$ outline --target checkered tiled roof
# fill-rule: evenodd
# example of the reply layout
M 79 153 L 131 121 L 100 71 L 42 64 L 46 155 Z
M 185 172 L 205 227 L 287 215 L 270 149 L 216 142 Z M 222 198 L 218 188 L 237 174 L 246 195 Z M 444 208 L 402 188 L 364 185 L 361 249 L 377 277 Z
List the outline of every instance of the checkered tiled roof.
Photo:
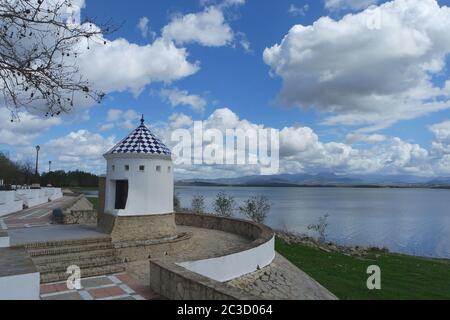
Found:
M 170 156 L 171 152 L 169 148 L 156 137 L 145 125 L 143 120 L 141 120 L 141 125 L 128 136 L 106 154 L 149 154 Z

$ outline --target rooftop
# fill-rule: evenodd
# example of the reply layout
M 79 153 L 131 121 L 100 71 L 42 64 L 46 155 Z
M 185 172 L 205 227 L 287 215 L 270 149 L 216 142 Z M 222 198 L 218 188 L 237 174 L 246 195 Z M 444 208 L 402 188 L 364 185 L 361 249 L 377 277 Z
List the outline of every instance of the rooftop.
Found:
M 141 124 L 137 128 L 124 139 L 121 141 L 109 151 L 104 155 L 125 154 L 150 154 L 155 155 L 170 156 L 171 152 L 169 148 L 150 131 L 144 123 L 145 121 L 142 115 Z

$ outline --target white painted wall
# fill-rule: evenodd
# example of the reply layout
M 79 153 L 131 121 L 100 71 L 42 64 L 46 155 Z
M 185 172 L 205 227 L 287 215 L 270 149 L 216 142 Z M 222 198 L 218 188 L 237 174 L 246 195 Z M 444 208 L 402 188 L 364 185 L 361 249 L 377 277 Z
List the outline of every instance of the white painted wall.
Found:
M 173 164 L 171 160 L 161 159 L 146 155 L 122 155 L 107 159 L 106 193 L 105 194 L 105 212 L 118 216 L 136 216 L 174 213 L 173 212 L 174 178 L 173 171 Z M 125 210 L 115 210 L 115 182 L 118 180 L 128 180 L 129 186 L 127 203 Z M 142 172 L 138 170 L 141 165 L 145 166 L 145 170 Z M 126 165 L 130 167 L 129 171 L 124 170 Z M 157 166 L 161 166 L 161 171 L 157 172 Z
M 271 240 L 259 246 L 246 251 L 241 252 L 221 257 L 208 259 L 204 260 L 183 262 L 176 264 L 191 271 L 220 282 L 224 282 L 229 281 L 250 273 L 254 272 L 259 268 L 267 267 L 275 259 L 275 238 L 272 238 Z
M 2 237 L 0 235 L 0 248 L 6 248 L 10 247 L 10 238 L 8 236 Z
M 17 198 L 15 191 L 0 191 L 0 217 L 19 211 L 23 210 L 23 201 Z
M 63 194 L 61 188 L 42 188 L 45 190 L 46 194 L 47 197 L 49 201 L 54 201 L 63 197 Z
M 43 204 L 48 202 L 48 197 L 47 197 L 45 189 L 27 189 L 23 190 L 19 190 L 15 191 L 21 196 L 23 200 L 25 205 L 29 208 Z
M 4 277 L 0 277 L 0 300 L 39 300 L 40 288 L 40 273 L 30 273 L 32 274 L 17 275 Z

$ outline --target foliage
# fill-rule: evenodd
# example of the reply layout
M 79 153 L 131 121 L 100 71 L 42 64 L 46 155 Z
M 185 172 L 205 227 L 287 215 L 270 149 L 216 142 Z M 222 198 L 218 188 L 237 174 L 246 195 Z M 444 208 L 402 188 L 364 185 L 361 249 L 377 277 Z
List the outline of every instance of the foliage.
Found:
M 92 174 L 76 170 L 78 171 L 71 171 L 67 172 L 63 171 L 56 171 L 42 174 L 40 181 L 42 186 L 51 185 L 57 187 L 91 187 L 98 186 L 98 176 Z
M 180 212 L 181 210 L 181 202 L 179 196 L 179 194 L 174 194 L 174 198 L 173 200 L 174 204 L 174 208 L 175 212 Z
M 310 230 L 315 231 L 318 235 L 318 241 L 321 243 L 325 243 L 326 241 L 327 236 L 326 232 L 329 225 L 328 221 L 329 215 L 327 214 L 322 217 L 320 217 L 317 224 L 310 225 L 308 226 L 308 230 Z
M 235 209 L 236 207 L 236 203 L 234 199 L 234 197 L 230 196 L 223 192 L 221 192 L 217 194 L 214 204 L 214 211 L 218 216 L 227 217 L 232 217 Z
M 264 223 L 269 212 L 270 212 L 271 206 L 267 197 L 263 196 L 258 196 L 254 197 L 249 198 L 251 199 L 246 200 L 244 205 L 239 208 L 240 212 L 245 216 L 251 220 L 258 223 Z
M 75 8 L 73 0 L 54 0 L 50 1 L 36 0 L 0 0 L 0 93 L 7 107 L 11 111 L 12 119 L 19 119 L 19 109 L 23 107 L 39 111 L 48 116 L 53 116 L 72 110 L 76 102 L 75 97 L 79 96 L 92 99 L 98 102 L 102 100 L 104 94 L 93 89 L 88 81 L 80 74 L 77 62 L 82 47 L 88 49 L 91 42 L 106 44 L 102 34 L 112 32 L 111 27 L 94 25 L 91 21 L 77 21 L 80 8 Z
M 205 201 L 204 196 L 200 195 L 195 195 L 192 197 L 191 204 L 191 212 L 193 213 L 200 214 L 204 214 L 205 212 Z
M 17 162 L 12 161 L 7 155 L 0 152 L 0 180 L 4 180 L 3 181 L 5 185 L 30 185 L 36 181 L 35 170 L 31 161 Z

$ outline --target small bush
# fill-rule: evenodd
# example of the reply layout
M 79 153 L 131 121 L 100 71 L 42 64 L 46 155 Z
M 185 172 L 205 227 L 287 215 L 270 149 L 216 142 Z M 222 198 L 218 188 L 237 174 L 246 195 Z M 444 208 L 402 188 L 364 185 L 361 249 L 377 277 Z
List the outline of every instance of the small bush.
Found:
M 251 220 L 258 223 L 264 223 L 269 212 L 270 212 L 271 206 L 267 197 L 263 196 L 258 196 L 256 197 L 252 197 L 244 202 L 244 206 L 241 206 L 239 209 L 242 214 Z
M 323 243 L 322 244 L 326 242 L 327 234 L 326 234 L 328 226 L 329 226 L 328 222 L 329 214 L 327 214 L 324 216 L 319 218 L 319 220 L 317 224 L 309 225 L 307 230 L 311 230 L 317 233 L 319 237 L 318 238 L 319 243 Z
M 234 198 L 231 196 L 229 196 L 223 192 L 220 192 L 217 196 L 214 203 L 214 211 L 218 216 L 227 217 L 232 217 L 235 209 L 236 205 Z
M 179 194 L 174 194 L 173 204 L 174 206 L 174 211 L 176 212 L 180 212 L 181 210 L 181 202 L 179 196 Z
M 204 214 L 205 212 L 205 203 L 204 196 L 200 195 L 195 195 L 192 197 L 191 206 L 191 212 L 193 213 L 200 214 Z

